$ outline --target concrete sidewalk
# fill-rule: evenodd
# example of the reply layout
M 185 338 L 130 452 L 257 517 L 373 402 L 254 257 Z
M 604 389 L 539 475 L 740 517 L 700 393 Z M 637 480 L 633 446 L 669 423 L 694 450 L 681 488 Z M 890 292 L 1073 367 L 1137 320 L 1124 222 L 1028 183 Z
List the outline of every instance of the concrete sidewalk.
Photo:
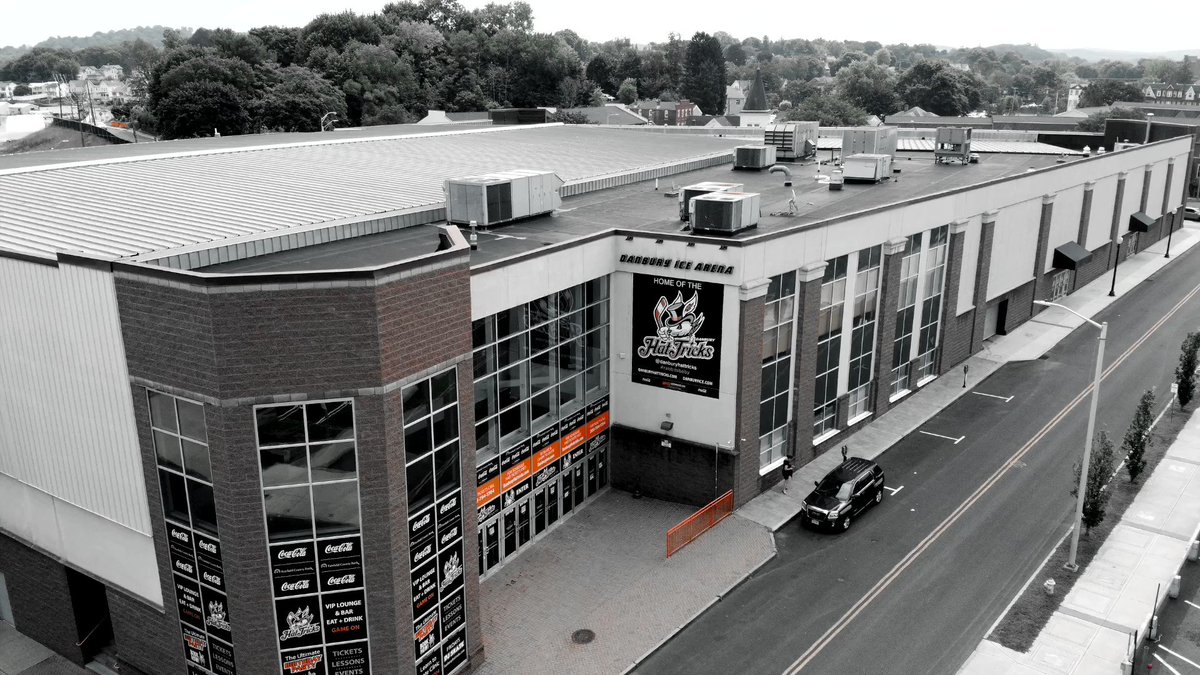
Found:
M 9 623 L 0 620 L 0 675 L 90 675 L 90 671 L 83 669 L 30 638 L 21 633 Z
M 1157 594 L 1160 603 L 1169 583 L 1183 564 L 1200 522 L 1200 416 L 1194 413 L 1187 424 L 1067 596 L 1027 653 L 1017 652 L 985 639 L 960 670 L 960 675 L 1008 675 L 1121 673 L 1133 631 L 1144 631 Z

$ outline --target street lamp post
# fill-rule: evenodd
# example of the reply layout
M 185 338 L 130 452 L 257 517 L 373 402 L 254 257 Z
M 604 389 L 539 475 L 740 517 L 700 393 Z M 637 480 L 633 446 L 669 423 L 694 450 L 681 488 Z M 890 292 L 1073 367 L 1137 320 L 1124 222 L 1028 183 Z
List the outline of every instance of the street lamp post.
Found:
M 1100 329 L 1097 351 L 1084 450 L 1081 467 L 1077 496 L 1077 503 L 1068 562 L 1063 566 L 1068 570 L 1074 572 L 1079 569 L 1076 561 L 1080 532 L 1083 526 L 1082 520 L 1086 485 L 1093 439 L 1100 387 L 1103 369 L 1103 360 L 1108 327 L 1107 322 L 1098 323 L 1061 304 L 1035 300 L 1033 304 L 1050 307 L 1057 307 L 1075 315 L 1092 325 Z
M 1117 244 L 1116 253 L 1110 290 L 1108 294 L 1109 297 L 1115 297 L 1115 285 L 1117 274 L 1117 268 L 1119 267 L 1121 248 L 1123 241 L 1123 236 L 1113 241 Z
M 330 126 L 336 122 L 337 112 L 333 111 L 324 113 L 320 120 L 320 128 L 323 133 L 326 129 L 326 120 L 332 116 L 334 119 L 330 121 Z

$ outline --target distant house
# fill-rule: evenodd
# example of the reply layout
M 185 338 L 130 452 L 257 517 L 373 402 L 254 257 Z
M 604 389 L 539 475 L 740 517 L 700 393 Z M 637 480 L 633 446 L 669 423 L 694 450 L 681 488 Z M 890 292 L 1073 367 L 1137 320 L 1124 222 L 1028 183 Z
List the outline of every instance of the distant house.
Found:
M 698 115 L 690 118 L 687 123 L 688 126 L 696 126 L 708 128 L 715 128 L 738 127 L 741 118 L 737 115 L 724 115 L 720 116 L 706 115 Z
M 31 95 L 40 98 L 59 98 L 67 96 L 69 92 L 69 86 L 65 83 L 60 83 L 53 81 L 47 82 L 37 82 L 28 84 L 31 90 Z
M 1077 83 L 1071 85 L 1068 90 L 1068 95 L 1066 111 L 1074 111 L 1079 105 L 1083 91 L 1087 85 L 1086 83 Z
M 94 79 L 92 80 L 71 80 L 68 84 L 68 90 L 70 94 L 79 96 L 88 97 L 94 102 L 109 105 L 125 102 L 132 96 L 130 84 L 119 80 Z
M 1169 103 L 1197 103 L 1197 91 L 1200 87 L 1200 82 L 1191 84 L 1148 83 L 1143 89 L 1143 94 L 1148 102 Z
M 740 127 L 763 127 L 772 123 L 775 117 L 775 113 L 769 109 L 766 98 L 765 89 L 762 81 L 761 70 L 757 72 L 748 92 L 745 104 L 739 115 Z
M 656 99 L 637 101 L 633 107 L 637 114 L 644 118 L 651 124 L 661 126 L 684 126 L 688 124 L 688 120 L 694 116 L 703 115 L 703 111 L 691 101 L 683 100 L 677 102 L 671 101 L 660 101 Z
M 725 111 L 726 115 L 738 115 L 744 107 L 749 89 L 753 80 L 736 80 L 726 88 L 726 100 Z

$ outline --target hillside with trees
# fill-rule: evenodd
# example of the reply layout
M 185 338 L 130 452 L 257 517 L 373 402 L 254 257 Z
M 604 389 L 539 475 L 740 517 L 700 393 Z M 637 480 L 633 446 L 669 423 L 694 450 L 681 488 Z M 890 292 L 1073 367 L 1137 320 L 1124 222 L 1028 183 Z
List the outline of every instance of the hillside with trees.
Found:
M 460 112 L 513 106 L 566 108 L 599 105 L 606 101 L 691 100 L 707 114 L 724 114 L 726 85 L 762 75 L 769 106 L 791 119 L 816 119 L 825 124 L 862 124 L 870 114 L 883 118 L 917 105 L 936 114 L 1035 112 L 1050 114 L 1064 108 L 1069 85 L 1091 82 L 1085 104 L 1101 105 L 1137 96 L 1140 81 L 1191 82 L 1200 79 L 1198 62 L 1151 59 L 1089 63 L 1080 58 L 1063 58 L 1030 44 L 945 50 L 933 45 L 805 39 L 738 38 L 723 31 L 699 32 L 689 38 L 671 33 L 662 41 L 638 46 L 623 38 L 594 43 L 567 29 L 551 34 L 534 32 L 531 6 L 521 1 L 466 10 L 458 0 L 405 0 L 386 4 L 375 14 L 322 14 L 302 27 L 260 26 L 243 33 L 223 28 L 164 29 L 155 41 L 145 38 L 146 29 L 116 31 L 78 40 L 118 39 L 116 44 L 66 42 L 77 46 L 38 46 L 0 66 L 0 79 L 23 83 L 74 77 L 80 66 L 118 63 L 131 79 L 137 100 L 113 109 L 117 118 L 171 138 L 270 131 L 316 131 L 325 113 L 334 112 L 341 127 L 415 122 L 432 109 Z

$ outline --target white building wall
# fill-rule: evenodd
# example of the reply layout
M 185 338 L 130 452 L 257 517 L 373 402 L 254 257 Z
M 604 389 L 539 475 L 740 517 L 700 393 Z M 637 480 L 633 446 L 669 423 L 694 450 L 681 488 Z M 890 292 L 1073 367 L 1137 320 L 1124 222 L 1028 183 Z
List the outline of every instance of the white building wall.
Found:
M 982 232 L 982 219 L 979 215 L 966 220 L 966 229 L 963 235 L 963 257 L 961 264 L 960 284 L 958 294 L 956 308 L 956 316 L 973 309 L 974 289 L 978 267 L 978 257 Z
M 1151 218 L 1157 218 L 1162 215 L 1162 195 L 1166 187 L 1167 162 L 1165 160 L 1153 164 L 1150 186 L 1150 190 L 1145 211 Z
M 1044 260 L 1042 262 L 1042 273 L 1048 272 L 1053 269 L 1053 258 L 1055 248 L 1067 242 L 1073 242 L 1077 239 L 1083 198 L 1083 185 L 1078 186 L 1057 193 L 1052 210 L 1050 228 Z
M 1033 274 L 1042 205 L 1041 197 L 999 209 L 993 235 L 992 257 L 989 269 L 988 291 L 986 297 L 989 301 L 1033 280 Z
M 1140 209 L 1141 192 L 1144 179 L 1144 166 L 1136 166 L 1129 170 L 1127 175 L 1124 196 L 1118 223 L 1118 236 L 1128 232 L 1130 216 Z M 1152 195 L 1148 200 L 1148 204 L 1154 201 Z
M 1094 185 L 1090 216 L 1085 246 L 1089 251 L 1093 251 L 1111 241 L 1111 227 L 1118 180 L 1117 175 L 1111 175 L 1096 180 Z
M 71 564 L 161 604 L 142 466 L 113 281 L 109 272 L 71 264 L 48 265 L 0 257 L 0 424 L 0 473 L 4 478 L 0 511 L 0 527 L 23 537 Z M 116 546 L 132 551 L 134 555 L 97 555 Z

